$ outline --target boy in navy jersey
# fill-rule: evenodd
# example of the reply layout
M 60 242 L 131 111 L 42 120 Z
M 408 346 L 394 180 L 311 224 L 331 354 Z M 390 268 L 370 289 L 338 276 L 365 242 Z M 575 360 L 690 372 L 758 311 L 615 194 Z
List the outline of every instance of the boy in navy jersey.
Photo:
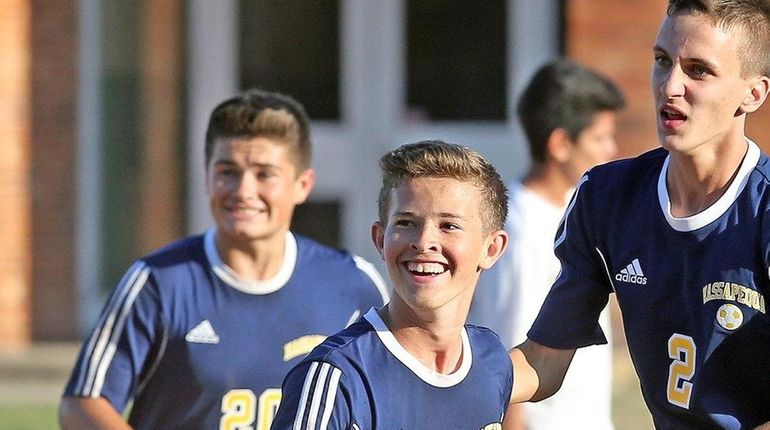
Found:
M 506 188 L 493 167 L 477 153 L 464 147 L 437 141 L 425 141 L 403 146 L 381 157 L 383 184 L 379 199 L 379 221 L 372 226 L 372 239 L 385 262 L 394 288 L 394 296 L 385 308 L 369 310 L 360 321 L 325 341 L 288 374 L 283 386 L 284 397 L 272 428 L 278 430 L 319 429 L 499 429 L 510 397 L 512 370 L 506 351 L 496 335 L 490 330 L 464 324 L 480 272 L 491 267 L 505 249 L 508 239 L 503 228 L 507 209 Z
M 306 199 L 314 184 L 314 173 L 310 165 L 309 122 L 302 107 L 288 96 L 252 90 L 220 103 L 211 113 L 205 147 L 207 193 L 216 227 L 201 235 L 182 239 L 137 261 L 124 276 L 107 303 L 94 330 L 84 344 L 62 400 L 59 420 L 65 429 L 97 428 L 267 430 L 281 398 L 280 384 L 287 371 L 324 338 L 356 320 L 370 306 L 383 304 L 386 294 L 384 283 L 371 264 L 344 251 L 335 250 L 288 231 L 294 208 Z M 133 402 L 127 424 L 120 415 L 129 402 Z
M 630 351 L 641 384 L 642 392 L 657 429 L 770 429 L 770 322 L 765 301 L 770 291 L 770 160 L 744 135 L 746 116 L 764 104 L 770 87 L 770 2 L 766 0 L 671 0 L 654 45 L 651 81 L 657 117 L 657 132 L 661 147 L 640 156 L 594 168 L 583 177 L 556 235 L 555 250 L 563 268 L 528 335 L 528 340 L 510 353 L 517 369 L 513 401 L 544 398 L 557 390 L 576 348 L 605 342 L 596 320 L 611 293 L 617 294 Z

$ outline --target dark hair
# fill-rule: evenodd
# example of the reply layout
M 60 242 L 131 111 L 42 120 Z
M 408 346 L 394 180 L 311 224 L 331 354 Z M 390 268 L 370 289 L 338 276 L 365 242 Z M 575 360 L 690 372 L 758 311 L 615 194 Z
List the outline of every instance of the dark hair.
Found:
M 542 66 L 535 74 L 519 99 L 517 112 L 527 137 L 532 159 L 538 163 L 546 160 L 546 144 L 553 131 L 560 128 L 565 130 L 572 139 L 576 139 L 581 132 L 591 124 L 595 114 L 604 111 L 616 111 L 622 109 L 625 103 L 622 93 L 611 81 L 595 72 L 577 64 L 562 59 Z
M 500 176 L 491 163 L 475 151 L 467 147 L 438 140 L 426 140 L 415 143 L 406 144 L 385 154 L 379 161 L 382 174 L 382 186 L 378 199 L 379 219 L 383 226 L 387 224 L 391 190 L 395 188 L 405 179 L 426 177 L 443 178 L 450 178 L 472 183 L 481 190 L 483 207 L 479 208 L 484 228 L 487 232 L 503 228 L 507 214 L 508 197 L 506 188 Z
M 288 144 L 298 174 L 310 167 L 311 147 L 309 132 L 309 120 L 302 105 L 291 97 L 283 94 L 253 89 L 244 92 L 221 103 L 212 111 L 206 133 L 205 152 L 205 160 L 208 167 L 217 139 L 228 138 L 244 138 L 267 137 Z
M 761 75 L 770 76 L 770 2 L 766 0 L 669 0 L 667 15 L 671 16 L 682 12 L 703 15 L 709 18 L 715 26 L 725 30 L 732 30 L 738 27 L 743 31 L 743 37 L 739 44 L 739 53 L 741 64 L 741 76 L 745 78 L 754 75 Z

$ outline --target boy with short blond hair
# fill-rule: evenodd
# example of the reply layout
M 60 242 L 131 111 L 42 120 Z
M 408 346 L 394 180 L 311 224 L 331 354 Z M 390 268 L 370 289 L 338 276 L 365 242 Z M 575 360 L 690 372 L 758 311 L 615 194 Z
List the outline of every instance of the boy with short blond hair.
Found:
M 383 178 L 379 201 L 379 219 L 372 227 L 372 239 L 387 266 L 394 293 L 391 302 L 381 309 L 372 309 L 356 324 L 328 339 L 288 374 L 283 386 L 284 397 L 272 429 L 391 429 L 408 428 L 431 429 L 500 429 L 512 385 L 511 363 L 498 337 L 490 330 L 464 324 L 480 272 L 491 267 L 506 248 L 507 236 L 502 228 L 507 210 L 507 196 L 504 184 L 491 164 L 470 148 L 438 141 L 424 141 L 403 146 L 383 156 L 380 162 Z

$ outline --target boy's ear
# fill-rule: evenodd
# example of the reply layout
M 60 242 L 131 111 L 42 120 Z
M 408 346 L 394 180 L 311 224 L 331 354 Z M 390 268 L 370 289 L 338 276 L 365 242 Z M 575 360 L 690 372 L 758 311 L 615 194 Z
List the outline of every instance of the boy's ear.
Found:
M 378 220 L 372 224 L 371 229 L 371 235 L 372 241 L 378 252 L 380 256 L 383 261 L 385 260 L 384 255 L 384 227 Z
M 750 113 L 759 109 L 765 101 L 770 91 L 770 78 L 766 76 L 761 76 L 752 84 L 746 97 L 740 106 L 738 113 Z
M 294 187 L 295 189 L 295 196 L 294 200 L 296 206 L 305 202 L 313 188 L 315 183 L 315 172 L 313 168 L 308 168 L 297 177 Z
M 560 163 L 568 162 L 573 144 L 567 131 L 562 128 L 556 128 L 551 133 L 548 138 L 546 145 L 547 145 L 547 158 L 551 158 Z
M 484 255 L 483 254 L 478 267 L 481 270 L 486 270 L 492 267 L 495 263 L 502 255 L 506 249 L 508 244 L 508 236 L 505 230 L 498 230 L 490 234 L 487 242 L 486 251 Z

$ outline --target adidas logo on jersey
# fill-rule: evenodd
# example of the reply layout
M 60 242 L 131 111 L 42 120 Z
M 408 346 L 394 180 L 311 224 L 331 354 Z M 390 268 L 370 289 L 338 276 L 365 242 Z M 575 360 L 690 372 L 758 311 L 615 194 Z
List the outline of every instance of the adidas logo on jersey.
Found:
M 622 269 L 619 273 L 615 275 L 615 280 L 630 283 L 642 285 L 647 285 L 647 278 L 645 277 L 640 265 L 638 257 L 632 261 L 626 268 Z
M 185 337 L 186 341 L 192 343 L 196 343 L 215 344 L 219 343 L 220 339 L 214 330 L 209 320 L 204 320 L 188 332 Z

